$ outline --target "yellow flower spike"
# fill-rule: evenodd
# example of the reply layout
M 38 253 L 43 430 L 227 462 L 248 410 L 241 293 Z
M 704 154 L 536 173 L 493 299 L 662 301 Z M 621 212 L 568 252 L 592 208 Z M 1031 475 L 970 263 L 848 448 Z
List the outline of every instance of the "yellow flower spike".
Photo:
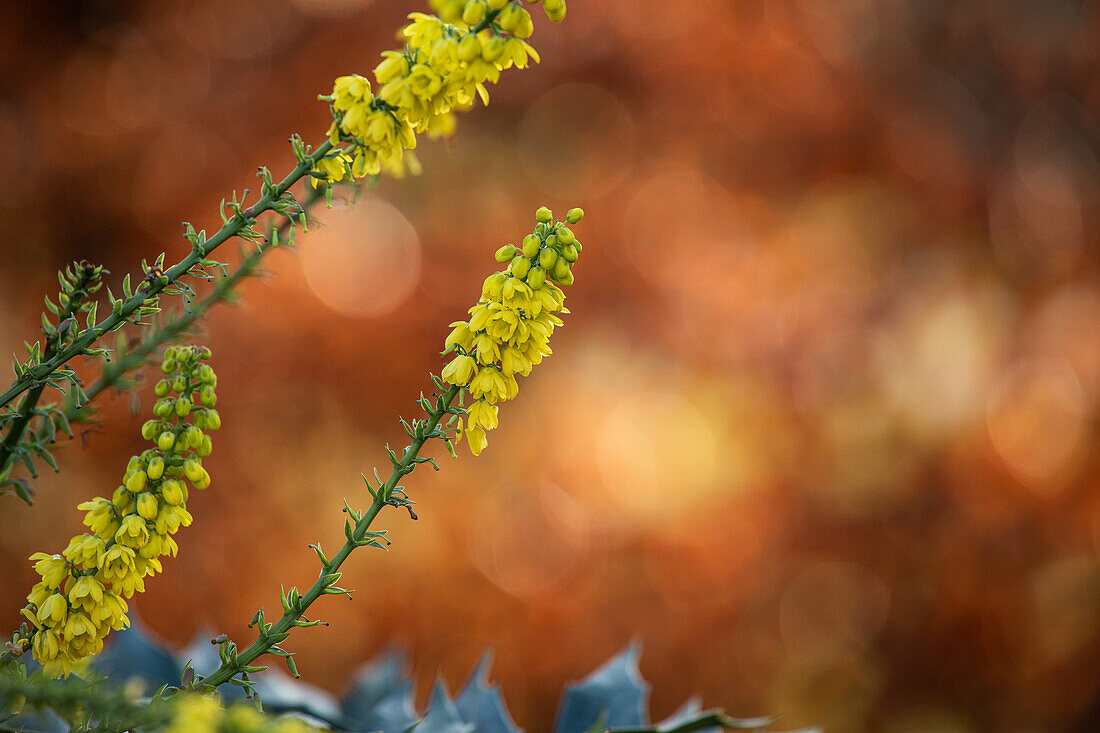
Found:
M 187 488 L 180 479 L 185 476 L 201 489 L 210 485 L 210 476 L 198 459 L 211 453 L 212 443 L 195 422 L 212 431 L 220 426 L 220 417 L 214 408 L 217 379 L 212 369 L 199 361 L 210 357 L 205 348 L 177 346 L 168 349 L 161 367 L 176 398 L 163 397 L 155 406 L 160 418 L 143 424 L 142 435 L 157 445 L 129 459 L 123 481 L 109 501 L 99 496 L 78 506 L 85 513 L 84 522 L 94 533 L 74 536 L 60 557 L 37 552 L 30 558 L 43 581 L 32 588 L 22 613 L 36 626 L 31 638 L 35 657 L 49 674 L 59 676 L 81 668 L 83 659 L 101 650 L 107 632 L 128 627 L 126 599 L 145 589 L 143 577 L 162 571 L 161 557 L 177 555 L 178 545 L 172 534 L 193 521 L 186 508 Z M 335 93 L 349 98 L 369 88 L 362 79 L 349 78 L 338 81 Z
M 552 211 L 542 206 L 536 213 L 536 230 L 523 238 L 520 252 L 510 244 L 498 249 L 494 256 L 498 262 L 512 256 L 505 271 L 495 273 L 484 280 L 480 301 L 469 309 L 470 320 L 451 323 L 452 331 L 445 341 L 445 353 L 453 349 L 462 350 L 442 371 L 443 380 L 458 387 L 465 387 L 474 401 L 466 410 L 466 416 L 451 423 L 457 426 L 456 440 L 466 437 L 472 453 L 478 454 L 487 446 L 487 432 L 498 425 L 498 403 L 515 398 L 520 390 L 516 376 L 526 376 L 552 351 L 548 342 L 555 328 L 564 324 L 557 314 L 566 312 L 562 289 L 545 278 L 564 272 L 569 277 L 561 277 L 559 283 L 572 282 L 572 271 L 555 233 L 569 231 L 564 237 L 568 241 L 573 235 L 564 222 L 554 221 Z M 582 212 L 573 208 L 566 217 L 570 223 L 579 222 Z

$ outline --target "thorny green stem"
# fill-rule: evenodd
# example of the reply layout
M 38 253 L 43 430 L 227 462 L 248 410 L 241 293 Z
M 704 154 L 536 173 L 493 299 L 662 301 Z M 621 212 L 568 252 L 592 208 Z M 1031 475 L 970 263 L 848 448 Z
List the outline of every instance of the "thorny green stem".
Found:
M 20 394 L 43 382 L 49 374 L 80 354 L 107 333 L 127 322 L 151 297 L 158 294 L 166 287 L 182 278 L 219 246 L 248 227 L 262 214 L 270 210 L 296 182 L 309 174 L 317 160 L 323 157 L 334 145 L 327 139 L 323 144 L 302 159 L 286 177 L 241 214 L 235 214 L 212 236 L 201 245 L 196 245 L 190 254 L 164 272 L 165 277 L 150 281 L 122 304 L 120 308 L 91 328 L 87 329 L 69 345 L 31 369 L 27 375 L 17 378 L 9 388 L 0 395 L 0 407 L 7 405 Z
M 273 239 L 269 238 L 266 242 L 252 251 L 242 260 L 237 269 L 227 276 L 217 281 L 212 291 L 177 318 L 170 321 L 142 340 L 136 348 L 122 356 L 118 361 L 106 364 L 99 379 L 85 391 L 85 401 L 82 405 L 70 404 L 64 409 L 70 422 L 79 419 L 88 403 L 103 391 L 117 384 L 126 373 L 143 366 L 150 355 L 161 345 L 172 341 L 187 331 L 213 306 L 228 299 L 241 281 L 254 274 L 263 257 L 274 247 Z M 324 195 L 321 189 L 313 189 L 301 206 L 304 212 L 308 212 Z M 289 218 L 281 223 L 277 230 L 277 236 L 280 242 L 292 224 Z
M 8 433 L 0 447 L 0 476 L 4 475 L 14 457 L 15 451 L 26 430 L 33 412 L 47 384 L 43 381 L 32 388 L 23 399 L 18 408 L 18 416 L 9 429 Z M 90 283 L 92 275 L 86 270 L 81 276 L 78 286 L 73 291 L 65 308 L 58 316 L 59 327 L 79 312 L 79 307 L 87 294 L 86 289 Z M 47 345 L 44 354 L 48 361 L 57 353 L 62 334 L 55 331 L 47 337 Z
M 196 686 L 216 687 L 226 682 L 268 651 L 280 641 L 283 634 L 289 633 L 311 604 L 324 594 L 329 585 L 325 577 L 336 572 L 352 552 L 365 537 L 373 521 L 389 500 L 401 477 L 411 472 L 416 465 L 414 461 L 427 440 L 435 435 L 435 429 L 462 388 L 452 385 L 442 396 L 438 397 L 434 408 L 430 413 L 420 437 L 414 437 L 384 485 L 377 490 L 374 501 L 356 524 L 352 536 L 322 569 L 317 580 L 301 597 L 298 604 L 292 605 L 273 626 L 250 646 L 237 654 L 236 659 L 224 663 L 210 675 L 196 681 Z

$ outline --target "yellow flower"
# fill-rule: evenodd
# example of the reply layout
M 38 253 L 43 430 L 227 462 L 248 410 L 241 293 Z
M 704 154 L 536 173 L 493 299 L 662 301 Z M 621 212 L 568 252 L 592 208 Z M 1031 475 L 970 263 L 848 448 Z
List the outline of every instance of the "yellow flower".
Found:
M 463 354 L 454 358 L 442 371 L 442 378 L 449 383 L 461 386 L 469 384 L 476 368 L 476 363 L 474 359 L 467 355 Z
M 124 518 L 120 527 L 115 536 L 115 542 L 135 549 L 139 549 L 147 543 L 149 538 L 149 531 L 146 525 L 146 520 L 135 514 L 131 514 Z
M 50 626 L 55 627 L 63 625 L 68 615 L 69 610 L 65 597 L 59 593 L 54 593 L 46 598 L 39 606 L 37 614 L 38 620 L 44 624 Z
M 29 559 L 35 562 L 34 569 L 42 577 L 42 581 L 47 587 L 58 588 L 69 575 L 69 566 L 65 559 L 59 555 L 49 555 L 40 551 L 31 555 Z
M 97 607 L 103 600 L 103 584 L 91 576 L 82 576 L 76 580 L 69 591 L 68 598 L 72 608 L 81 610 L 89 614 L 93 613 Z

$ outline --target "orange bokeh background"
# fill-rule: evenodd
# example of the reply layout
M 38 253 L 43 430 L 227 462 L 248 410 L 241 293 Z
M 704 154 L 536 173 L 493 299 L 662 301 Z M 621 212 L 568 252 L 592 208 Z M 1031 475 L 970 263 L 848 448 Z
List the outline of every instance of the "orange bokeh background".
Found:
M 658 718 L 693 693 L 738 715 L 780 714 L 782 726 L 893 733 L 1100 729 L 1100 468 L 1095 451 L 1100 400 L 1100 74 L 1100 6 L 1093 2 L 932 4 L 918 0 L 623 2 L 574 2 L 562 26 L 535 17 L 539 67 L 504 73 L 488 107 L 463 116 L 454 141 L 421 145 L 422 176 L 383 182 L 351 209 L 340 202 L 291 250 L 267 258 L 269 277 L 247 283 L 239 306 L 216 308 L 200 338 L 214 350 L 223 423 L 209 464 L 214 486 L 190 502 L 196 522 L 179 536 L 180 552 L 133 605 L 160 637 L 181 645 L 201 630 L 250 640 L 245 624 L 258 606 L 277 609 L 279 583 L 309 585 L 317 563 L 307 544 L 340 545 L 343 501 L 366 505 L 360 474 L 388 465 L 383 444 L 403 445 L 397 414 L 411 417 L 448 327 L 474 301 L 495 249 L 529 231 L 537 205 L 587 210 L 576 230 L 585 247 L 553 356 L 524 381 L 480 459 L 465 455 L 406 481 L 421 517 L 384 513 L 393 551 L 356 553 L 343 576 L 356 600 L 324 599 L 316 610 L 332 627 L 300 631 L 289 641 L 305 678 L 338 694 L 356 665 L 393 641 L 408 644 L 422 702 L 437 671 L 455 689 L 488 645 L 513 716 L 530 731 L 549 730 L 560 689 L 636 638 Z M 142 257 L 182 257 L 181 218 L 213 231 L 220 199 L 253 183 L 256 165 L 288 170 L 292 131 L 319 142 L 330 118 L 317 96 L 341 73 L 368 73 L 414 3 L 383 0 L 263 0 L 15 3 L 0 33 L 0 177 L 10 183 L 0 198 L 0 353 L 34 340 L 42 295 L 56 292 L 55 270 L 80 257 L 108 266 L 114 288 Z M 25 556 L 61 547 L 81 527 L 76 502 L 116 487 L 151 399 L 144 387 L 136 415 L 127 397 L 103 395 L 99 423 L 57 453 L 63 472 L 36 480 L 37 506 L 0 498 L 0 620 L 13 628 L 33 573 Z

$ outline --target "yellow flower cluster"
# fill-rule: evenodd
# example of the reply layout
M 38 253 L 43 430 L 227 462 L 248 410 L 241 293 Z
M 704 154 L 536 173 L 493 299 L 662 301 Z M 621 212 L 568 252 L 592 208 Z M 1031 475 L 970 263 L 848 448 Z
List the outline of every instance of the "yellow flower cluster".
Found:
M 171 721 L 165 729 L 165 733 L 310 733 L 319 730 L 296 718 L 266 716 L 249 703 L 239 703 L 223 709 L 213 697 L 193 694 L 183 694 L 179 698 Z
M 144 590 L 144 578 L 161 570 L 160 556 L 175 556 L 178 548 L 173 535 L 193 520 L 186 508 L 188 496 L 187 481 L 196 489 L 207 489 L 211 480 L 201 460 L 212 451 L 211 437 L 204 432 L 217 430 L 222 422 L 215 408 L 217 377 L 206 361 L 211 352 L 203 347 L 178 346 L 167 349 L 161 368 L 166 377 L 155 386 L 154 418 L 143 425 L 141 435 L 155 446 L 130 460 L 121 484 L 110 499 L 99 497 L 78 506 L 86 512 L 84 523 L 91 531 L 74 537 L 61 555 L 34 553 L 30 558 L 42 580 L 33 587 L 22 613 L 34 625 L 32 644 L 34 656 L 51 676 L 68 675 L 74 662 L 99 652 L 109 630 L 128 627 L 126 599 Z
M 487 83 L 497 83 L 500 72 L 513 66 L 526 69 L 529 59 L 539 62 L 538 53 L 524 40 L 533 33 L 533 21 L 518 0 L 432 0 L 432 6 L 439 16 L 420 13 L 409 14 L 410 24 L 403 28 L 404 49 L 384 52 L 383 59 L 373 71 L 379 89 L 375 95 L 369 80 L 356 74 L 336 78 L 332 94 L 320 97 L 331 102 L 334 118 L 329 134 L 334 147 L 343 140 L 353 143 L 347 151 L 337 147 L 315 165 L 313 181 L 341 181 L 348 174 L 355 178 L 387 172 L 401 177 L 407 167 L 419 173 L 419 164 L 411 151 L 416 147 L 418 132 L 434 137 L 452 135 L 455 125 L 454 112 L 471 108 L 478 97 L 488 104 Z M 565 18 L 564 0 L 542 0 L 547 15 L 556 22 Z
M 556 326 L 563 325 L 558 314 L 569 313 L 564 307 L 564 292 L 558 287 L 573 284 L 572 268 L 583 247 L 567 224 L 576 224 L 584 216 L 580 208 L 569 210 L 565 222 L 555 221 L 550 210 L 543 206 L 536 213 L 537 224 L 533 233 L 526 236 L 519 247 L 509 244 L 496 251 L 496 260 L 509 266 L 485 279 L 480 300 L 469 310 L 470 320 L 452 323 L 452 331 L 446 340 L 444 353 L 457 353 L 442 371 L 444 381 L 467 389 L 474 401 L 466 410 L 465 426 L 459 421 L 459 437 L 466 436 L 472 453 L 477 456 L 487 444 L 486 432 L 497 427 L 497 402 L 513 399 L 518 393 L 517 375 L 528 375 L 534 366 L 552 353 L 549 340 Z

